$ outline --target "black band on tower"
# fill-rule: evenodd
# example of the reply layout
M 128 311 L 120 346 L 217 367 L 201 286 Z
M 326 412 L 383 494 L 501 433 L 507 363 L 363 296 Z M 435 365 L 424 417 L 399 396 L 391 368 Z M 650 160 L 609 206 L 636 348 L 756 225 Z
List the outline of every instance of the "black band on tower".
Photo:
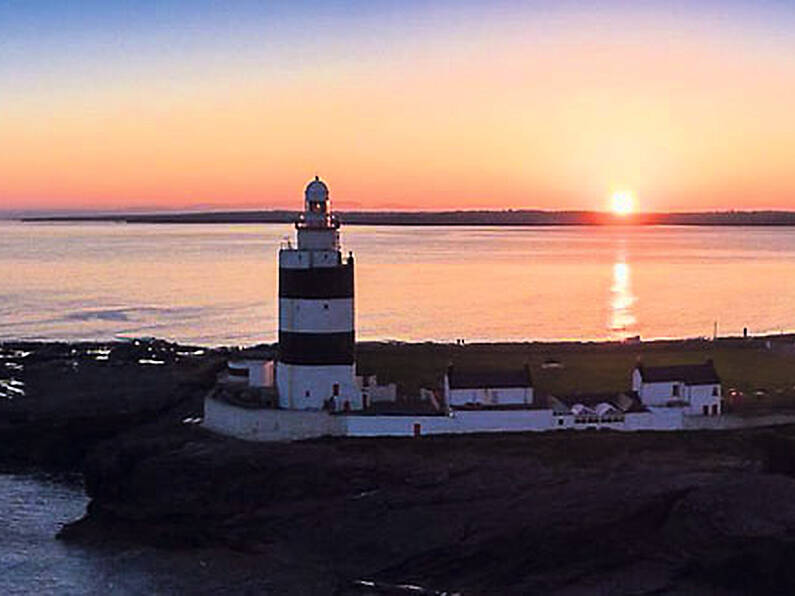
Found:
M 303 333 L 279 331 L 279 361 L 287 364 L 310 365 L 343 365 L 354 364 L 354 331 L 331 333 Z
M 337 267 L 320 267 L 305 269 L 296 269 L 280 267 L 279 272 L 279 297 L 297 299 L 320 299 L 353 298 L 354 293 L 353 262 Z

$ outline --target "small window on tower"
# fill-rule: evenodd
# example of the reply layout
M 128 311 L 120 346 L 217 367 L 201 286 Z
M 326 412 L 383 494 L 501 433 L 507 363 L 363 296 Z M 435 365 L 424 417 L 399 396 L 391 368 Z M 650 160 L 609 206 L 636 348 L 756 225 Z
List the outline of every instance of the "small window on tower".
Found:
M 325 302 L 323 306 L 324 310 L 328 310 L 329 309 L 329 305 L 330 304 L 326 303 Z
M 305 392 L 305 397 L 310 397 L 310 392 L 311 391 L 307 390 Z
M 334 383 L 333 386 L 333 396 L 339 396 L 339 391 L 340 387 L 338 383 Z

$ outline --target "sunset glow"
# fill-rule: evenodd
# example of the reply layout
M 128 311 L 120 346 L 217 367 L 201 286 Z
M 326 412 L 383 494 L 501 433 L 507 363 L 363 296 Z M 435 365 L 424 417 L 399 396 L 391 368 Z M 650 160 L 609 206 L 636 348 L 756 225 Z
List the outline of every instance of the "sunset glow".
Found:
M 795 114 L 790 103 L 795 94 L 795 14 L 784 3 L 605 3 L 592 12 L 575 3 L 364 3 L 214 3 L 90 2 L 79 4 L 44 2 L 0 4 L 2 118 L 0 132 L 5 150 L 0 166 L 0 209 L 116 209 L 273 208 L 294 206 L 298 189 L 316 173 L 333 182 L 335 206 L 340 209 L 462 209 L 483 208 L 602 209 L 606 190 L 618 179 L 643 198 L 642 211 L 793 208 L 795 193 Z
M 611 195 L 610 204 L 610 209 L 615 215 L 626 216 L 632 213 L 636 210 L 636 202 L 633 193 L 630 191 L 622 190 L 624 191 L 616 191 Z

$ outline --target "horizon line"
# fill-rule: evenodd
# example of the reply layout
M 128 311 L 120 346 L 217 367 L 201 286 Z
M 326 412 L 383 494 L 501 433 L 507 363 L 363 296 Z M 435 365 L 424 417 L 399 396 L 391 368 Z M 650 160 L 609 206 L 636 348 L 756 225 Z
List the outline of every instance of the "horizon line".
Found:
M 434 209 L 404 208 L 352 208 L 333 210 L 339 214 L 421 214 L 426 215 L 460 213 L 488 213 L 493 214 L 516 213 L 563 214 L 591 214 L 609 216 L 620 220 L 633 219 L 650 216 L 689 215 L 768 214 L 795 214 L 795 209 L 767 208 L 738 209 L 731 208 L 696 210 L 640 211 L 622 215 L 618 215 L 607 209 L 587 209 L 565 208 L 557 209 L 505 207 L 501 208 Z M 30 217 L 82 217 L 138 217 L 166 215 L 191 215 L 279 213 L 301 212 L 300 209 L 278 207 L 256 208 L 155 208 L 107 209 L 80 208 L 64 209 L 0 209 L 0 218 L 15 219 Z

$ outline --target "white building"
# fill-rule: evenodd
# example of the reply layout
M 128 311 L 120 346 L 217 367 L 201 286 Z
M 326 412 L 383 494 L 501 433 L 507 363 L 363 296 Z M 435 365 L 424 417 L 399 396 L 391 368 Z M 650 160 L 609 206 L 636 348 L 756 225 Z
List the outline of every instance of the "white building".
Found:
M 279 251 L 279 352 L 276 369 L 276 380 L 281 408 L 305 410 L 345 410 L 362 409 L 361 394 L 355 382 L 354 359 L 354 265 L 352 253 L 344 260 L 340 249 L 339 220 L 331 213 L 327 186 L 315 176 L 305 190 L 305 209 L 296 222 L 297 246 L 288 245 Z
M 377 375 L 368 373 L 363 373 L 356 376 L 356 381 L 357 387 L 361 393 L 362 405 L 365 409 L 376 403 L 393 402 L 397 402 L 397 386 L 394 382 L 384 385 L 378 385 Z
M 225 374 L 220 380 L 221 382 L 246 384 L 250 387 L 274 387 L 274 363 L 272 360 L 260 359 L 229 360 Z
M 534 394 L 529 365 L 517 370 L 501 371 L 483 371 L 460 369 L 450 365 L 447 370 L 444 379 L 444 392 L 445 402 L 450 408 L 463 407 L 529 406 L 533 404 Z
M 645 366 L 639 363 L 632 372 L 632 387 L 644 405 L 651 407 L 680 407 L 686 415 L 718 416 L 722 411 L 722 400 L 721 381 L 711 359 L 702 364 L 653 367 Z

